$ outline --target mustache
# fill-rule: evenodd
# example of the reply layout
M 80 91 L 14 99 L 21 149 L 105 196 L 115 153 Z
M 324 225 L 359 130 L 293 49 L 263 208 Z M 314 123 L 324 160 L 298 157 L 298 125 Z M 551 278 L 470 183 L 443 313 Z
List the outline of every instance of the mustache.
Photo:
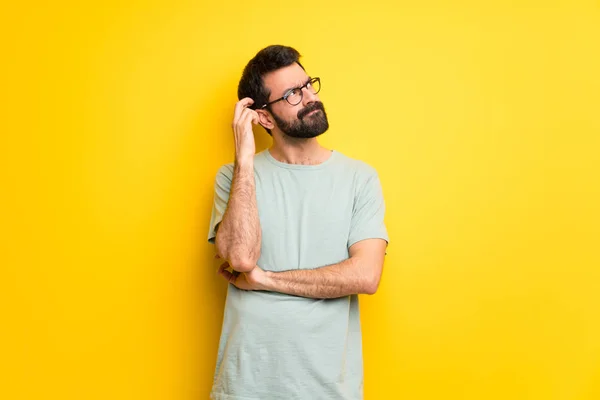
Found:
M 324 112 L 324 107 L 322 102 L 314 102 L 303 109 L 299 111 L 297 115 L 298 119 L 302 119 L 305 116 L 311 112 L 316 110 L 320 110 Z

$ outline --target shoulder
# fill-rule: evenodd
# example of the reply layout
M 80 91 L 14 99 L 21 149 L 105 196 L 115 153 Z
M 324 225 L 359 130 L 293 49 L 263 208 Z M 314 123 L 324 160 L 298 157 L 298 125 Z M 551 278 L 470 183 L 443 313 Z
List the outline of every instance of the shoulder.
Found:
M 217 182 L 225 183 L 227 182 L 231 183 L 233 178 L 235 165 L 233 161 L 220 166 L 217 172 L 216 177 Z M 257 169 L 263 169 L 269 166 L 269 164 L 265 156 L 265 151 L 261 151 L 255 155 L 254 160 L 254 164 L 255 174 Z
M 234 164 L 233 162 L 222 165 L 217 171 L 216 178 L 217 182 L 231 181 L 233 177 L 234 169 Z
M 352 180 L 352 185 L 355 197 L 355 199 L 368 198 L 381 192 L 381 184 L 378 173 L 375 167 L 364 161 L 338 153 L 339 164 L 343 174 L 346 174 L 347 178 Z
M 377 170 L 373 166 L 362 160 L 351 157 L 337 151 L 338 164 L 347 173 L 351 173 L 356 179 L 363 180 L 367 180 L 378 176 Z

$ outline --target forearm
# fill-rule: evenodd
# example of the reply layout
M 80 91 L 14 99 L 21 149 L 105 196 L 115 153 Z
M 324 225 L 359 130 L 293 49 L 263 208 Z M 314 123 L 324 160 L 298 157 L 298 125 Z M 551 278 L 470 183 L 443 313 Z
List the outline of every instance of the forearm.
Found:
M 356 294 L 374 294 L 379 283 L 380 275 L 372 266 L 366 264 L 366 260 L 356 257 L 351 257 L 343 262 L 315 269 L 293 270 L 281 272 L 266 271 L 265 290 L 274 291 L 303 297 L 316 298 L 336 298 Z
M 217 231 L 216 243 L 218 254 L 229 262 L 232 268 L 241 272 L 246 272 L 254 268 L 260 255 L 261 243 L 261 231 L 256 198 L 254 172 L 253 159 L 235 162 L 234 171 L 227 209 Z

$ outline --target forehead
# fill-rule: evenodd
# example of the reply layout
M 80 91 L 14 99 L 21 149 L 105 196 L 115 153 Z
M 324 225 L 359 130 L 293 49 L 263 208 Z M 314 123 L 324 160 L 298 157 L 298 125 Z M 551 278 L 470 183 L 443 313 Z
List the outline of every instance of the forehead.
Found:
M 277 96 L 282 96 L 285 92 L 288 89 L 300 86 L 307 82 L 308 76 L 304 70 L 296 62 L 290 65 L 271 72 L 267 74 L 262 78 L 265 86 L 270 92 L 272 97 Z

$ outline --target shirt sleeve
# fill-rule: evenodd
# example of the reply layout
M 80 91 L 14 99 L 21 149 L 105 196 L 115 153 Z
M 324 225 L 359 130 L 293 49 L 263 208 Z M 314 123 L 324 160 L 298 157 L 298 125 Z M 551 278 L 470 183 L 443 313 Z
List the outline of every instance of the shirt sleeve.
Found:
M 228 203 L 233 175 L 233 164 L 226 164 L 221 167 L 217 173 L 214 185 L 214 197 L 208 236 L 208 241 L 214 244 L 219 223 L 222 221 Z
M 360 184 L 355 198 L 348 242 L 348 248 L 357 242 L 367 239 L 379 238 L 386 240 L 389 244 L 389 239 L 386 227 L 384 222 L 385 206 L 382 189 L 378 175 L 375 170 L 371 170 L 367 178 Z

